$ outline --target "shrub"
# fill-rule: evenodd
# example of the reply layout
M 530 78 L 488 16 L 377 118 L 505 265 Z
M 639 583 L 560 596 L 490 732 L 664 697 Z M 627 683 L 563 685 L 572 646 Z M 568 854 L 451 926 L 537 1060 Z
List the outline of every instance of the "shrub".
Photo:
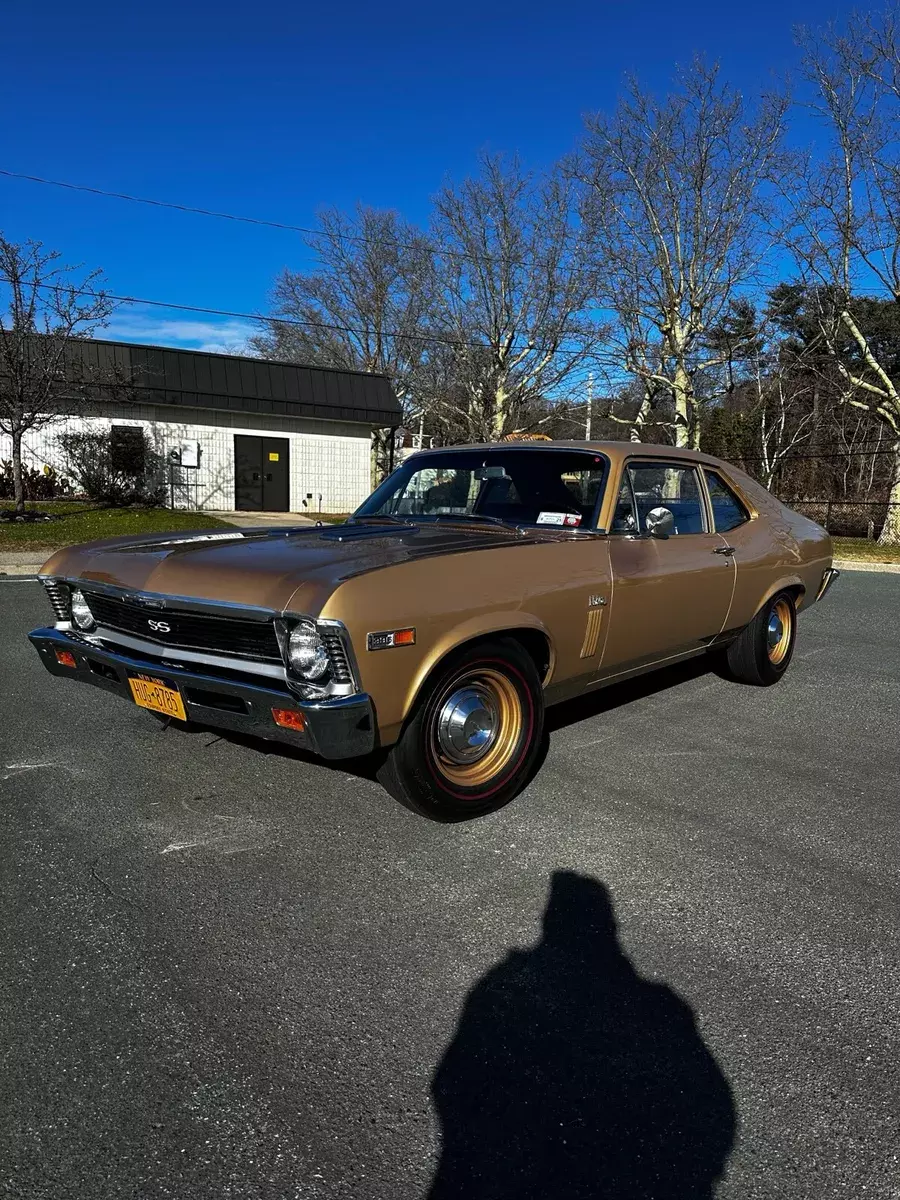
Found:
M 59 499 L 71 495 L 72 489 L 68 478 L 61 476 L 51 466 L 45 466 L 42 470 L 23 463 L 22 474 L 25 498 L 28 501 Z M 13 465 L 11 460 L 0 460 L 0 499 L 14 499 Z
M 161 457 L 152 450 L 145 431 L 139 427 L 113 427 L 111 431 L 70 432 L 60 435 L 59 441 L 72 475 L 80 488 L 90 500 L 116 507 L 132 505 L 157 506 L 164 502 L 165 496 Z M 128 428 L 128 435 L 123 438 L 119 428 Z

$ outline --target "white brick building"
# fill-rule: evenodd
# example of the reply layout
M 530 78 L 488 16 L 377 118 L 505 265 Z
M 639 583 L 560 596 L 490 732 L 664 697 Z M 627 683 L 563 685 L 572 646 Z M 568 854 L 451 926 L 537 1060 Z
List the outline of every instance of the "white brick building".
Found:
M 113 360 L 130 381 L 128 400 L 100 405 L 90 413 L 66 418 L 24 438 L 23 461 L 40 469 L 49 464 L 65 475 L 67 465 L 58 437 L 67 431 L 141 425 L 147 432 L 154 450 L 168 462 L 171 451 L 178 451 L 183 464 L 169 468 L 172 499 L 176 507 L 227 510 L 236 509 L 303 512 L 347 512 L 355 508 L 371 491 L 371 431 L 400 424 L 400 410 L 386 377 L 190 351 L 95 341 L 84 346 L 96 369 Z M 0 459 L 10 456 L 9 439 L 0 433 Z

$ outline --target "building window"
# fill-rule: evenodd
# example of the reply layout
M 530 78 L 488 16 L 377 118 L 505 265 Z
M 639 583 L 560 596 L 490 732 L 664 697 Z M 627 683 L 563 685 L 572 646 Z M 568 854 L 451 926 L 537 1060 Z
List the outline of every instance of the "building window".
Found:
M 110 461 L 113 472 L 135 477 L 144 475 L 146 467 L 146 442 L 143 428 L 139 426 L 113 425 L 110 430 Z

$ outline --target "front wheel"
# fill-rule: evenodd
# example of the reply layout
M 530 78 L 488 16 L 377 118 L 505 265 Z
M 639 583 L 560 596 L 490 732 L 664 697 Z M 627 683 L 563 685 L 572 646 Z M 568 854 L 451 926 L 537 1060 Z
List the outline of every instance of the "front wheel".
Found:
M 388 791 L 409 808 L 436 821 L 460 821 L 492 811 L 510 801 L 527 782 L 539 748 L 544 716 L 541 682 L 533 661 L 517 642 L 507 638 L 476 644 L 453 655 L 427 683 L 397 744 L 391 750 L 378 777 Z
M 777 594 L 766 603 L 725 652 L 729 672 L 736 680 L 759 686 L 769 686 L 779 681 L 789 665 L 795 645 L 797 620 L 795 602 L 791 593 L 786 591 Z

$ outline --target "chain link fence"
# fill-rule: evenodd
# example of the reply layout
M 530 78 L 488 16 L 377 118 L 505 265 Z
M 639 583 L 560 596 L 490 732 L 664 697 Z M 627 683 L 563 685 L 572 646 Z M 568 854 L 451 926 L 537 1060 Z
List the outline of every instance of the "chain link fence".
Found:
M 833 536 L 856 537 L 875 539 L 880 535 L 890 509 L 900 507 L 884 501 L 835 500 L 812 500 L 781 497 L 785 505 L 819 523 Z

